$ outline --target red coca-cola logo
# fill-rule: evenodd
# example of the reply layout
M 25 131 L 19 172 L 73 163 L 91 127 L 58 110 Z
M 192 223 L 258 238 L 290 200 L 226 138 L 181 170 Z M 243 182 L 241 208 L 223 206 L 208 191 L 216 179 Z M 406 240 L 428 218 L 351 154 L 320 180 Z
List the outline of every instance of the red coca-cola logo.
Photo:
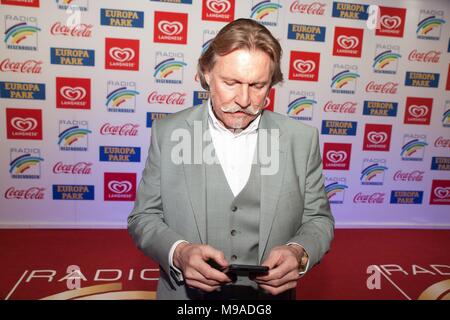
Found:
M 137 124 L 128 123 L 121 125 L 113 125 L 109 123 L 105 123 L 100 129 L 100 133 L 103 135 L 108 135 L 129 136 L 137 136 L 138 132 L 138 129 L 139 125 Z
M 428 63 L 438 63 L 440 59 L 441 53 L 440 51 L 431 50 L 427 52 L 419 52 L 415 49 L 409 53 L 408 59 L 411 61 L 423 62 Z
M 381 83 L 380 84 L 373 82 L 375 81 L 370 81 L 366 86 L 366 92 L 370 92 L 388 94 L 396 94 L 397 92 L 398 87 L 398 83 L 391 82 Z
M 40 200 L 44 199 L 44 194 L 45 188 L 35 187 L 31 187 L 27 189 L 16 189 L 13 187 L 11 187 L 6 190 L 5 195 L 4 195 L 6 199 L 17 199 L 36 200 Z
M 41 74 L 42 72 L 42 66 L 43 62 L 38 60 L 27 60 L 23 62 L 14 62 L 7 58 L 0 62 L 0 71 L 5 72 L 31 73 L 32 74 Z
M 149 94 L 148 99 L 148 103 L 153 104 L 157 103 L 158 104 L 180 105 L 184 105 L 186 97 L 186 93 L 175 92 L 168 94 L 158 94 L 158 91 L 154 91 Z
M 302 3 L 299 2 L 301 1 L 293 1 L 290 7 L 290 11 L 293 13 L 297 13 L 315 15 L 324 15 L 325 9 L 326 4 L 318 2 L 313 2 L 308 4 Z
M 356 109 L 357 103 L 348 101 L 343 103 L 334 103 L 330 100 L 325 104 L 324 109 L 325 112 L 346 113 L 352 114 L 356 112 Z
M 410 172 L 403 172 L 400 170 L 394 174 L 393 180 L 396 181 L 404 181 L 415 182 L 419 182 L 423 181 L 423 179 L 424 171 L 415 170 Z
M 368 195 L 367 195 L 360 192 L 354 196 L 353 202 L 356 203 L 361 203 L 378 204 L 382 204 L 384 201 L 385 193 L 382 193 L 378 192 Z
M 435 140 L 434 147 L 446 148 L 450 148 L 450 139 L 446 139 L 441 136 Z
M 59 22 L 55 22 L 52 26 L 50 31 L 52 35 L 60 35 L 78 37 L 82 37 L 86 38 L 92 36 L 92 31 L 93 25 L 91 24 L 77 24 L 72 26 L 68 26 L 63 24 Z
M 92 168 L 92 163 L 88 162 L 79 162 L 75 164 L 65 164 L 60 161 L 55 164 L 53 168 L 53 172 L 56 174 L 72 174 L 87 175 L 91 174 Z

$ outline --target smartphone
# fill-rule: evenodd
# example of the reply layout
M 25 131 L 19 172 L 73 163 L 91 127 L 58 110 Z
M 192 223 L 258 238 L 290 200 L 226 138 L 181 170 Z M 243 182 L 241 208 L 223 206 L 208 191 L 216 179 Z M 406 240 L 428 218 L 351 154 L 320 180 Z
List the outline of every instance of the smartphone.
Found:
M 253 273 L 264 274 L 269 272 L 269 267 L 265 266 L 255 265 L 232 264 L 231 263 L 227 269 L 227 272 L 240 273 Z

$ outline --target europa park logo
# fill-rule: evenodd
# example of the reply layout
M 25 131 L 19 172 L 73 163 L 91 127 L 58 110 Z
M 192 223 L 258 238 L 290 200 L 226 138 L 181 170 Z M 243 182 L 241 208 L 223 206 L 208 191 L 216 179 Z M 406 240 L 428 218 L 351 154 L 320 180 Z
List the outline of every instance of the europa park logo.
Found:
M 131 70 L 135 71 L 139 70 L 139 40 L 127 39 L 121 39 L 105 38 L 105 69 L 126 70 Z
M 164 12 L 159 11 L 155 11 L 154 22 L 154 42 L 159 43 L 186 44 L 187 44 L 188 15 L 189 14 L 184 13 Z

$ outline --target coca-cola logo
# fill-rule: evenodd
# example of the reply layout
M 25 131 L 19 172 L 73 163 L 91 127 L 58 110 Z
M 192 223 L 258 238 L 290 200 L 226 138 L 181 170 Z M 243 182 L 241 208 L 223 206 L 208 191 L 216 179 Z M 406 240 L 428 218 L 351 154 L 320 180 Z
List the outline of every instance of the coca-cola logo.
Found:
M 409 112 L 413 117 L 417 118 L 421 118 L 427 115 L 428 111 L 429 110 L 427 106 L 423 105 L 410 105 L 409 108 Z
M 15 129 L 23 132 L 35 130 L 38 125 L 38 123 L 36 119 L 32 118 L 27 118 L 15 117 L 11 119 L 11 124 Z
M 109 123 L 104 123 L 100 129 L 100 133 L 103 135 L 107 135 L 128 136 L 137 136 L 138 132 L 138 129 L 139 125 L 137 124 L 128 123 L 121 125 L 113 125 Z
M 378 192 L 368 195 L 367 195 L 360 192 L 354 196 L 353 202 L 356 203 L 363 203 L 376 204 L 380 204 L 384 202 L 385 193 L 382 193 Z
M 75 164 L 64 164 L 64 163 L 60 161 L 55 164 L 53 168 L 53 173 L 58 174 L 76 174 L 87 175 L 91 174 L 92 170 L 92 163 L 90 162 L 79 162 Z
M 183 30 L 183 25 L 181 22 L 175 21 L 171 22 L 166 20 L 161 20 L 158 24 L 158 29 L 163 33 L 169 36 L 178 35 L 179 33 L 180 35 Z
M 337 41 L 338 45 L 344 49 L 353 49 L 357 47 L 359 43 L 359 39 L 357 37 L 353 36 L 352 36 L 341 35 L 337 37 Z
M 380 144 L 386 142 L 388 138 L 388 136 L 386 132 L 374 132 L 372 131 L 368 133 L 367 137 L 370 142 L 374 144 Z
M 450 197 L 450 188 L 440 187 L 436 187 L 433 192 L 435 196 L 441 199 L 445 199 Z
M 306 61 L 299 59 L 298 59 L 293 62 L 293 66 L 296 71 L 303 74 L 308 73 L 314 70 L 316 66 L 315 62 L 311 60 L 306 60 Z
M 327 112 L 346 113 L 355 113 L 357 104 L 356 102 L 352 102 L 348 101 L 341 104 L 337 103 L 333 103 L 332 101 L 328 101 L 325 105 L 324 107 L 324 111 Z
M 411 181 L 415 182 L 419 182 L 423 181 L 424 173 L 424 171 L 415 170 L 410 172 L 403 172 L 400 170 L 394 174 L 393 180 L 396 181 L 407 181 L 411 182 Z
M 17 199 L 22 200 L 20 199 L 33 200 L 40 200 L 44 199 L 44 194 L 45 188 L 35 187 L 31 187 L 27 189 L 16 189 L 13 187 L 9 187 L 6 191 L 4 195 L 6 199 Z
M 314 15 L 324 15 L 325 9 L 326 4 L 324 3 L 317 2 L 313 2 L 309 4 L 302 3 L 299 1 L 293 1 L 290 7 L 290 11 L 293 13 L 309 14 Z
M 113 180 L 109 182 L 108 183 L 108 189 L 114 193 L 119 194 L 127 193 L 131 191 L 133 187 L 132 183 L 128 181 L 119 181 Z
M 428 63 L 439 63 L 440 57 L 442 53 L 441 51 L 429 50 L 431 51 L 425 52 L 419 52 L 415 49 L 408 54 L 408 58 L 410 61 L 414 61 Z
M 380 17 L 380 22 L 383 27 L 387 29 L 397 29 L 401 24 L 401 18 L 398 16 L 394 16 L 384 15 Z
M 186 93 L 175 92 L 168 94 L 158 94 L 158 91 L 154 91 L 149 94 L 148 99 L 148 103 L 153 104 L 157 103 L 160 104 L 182 105 L 184 105 L 186 96 Z
M 5 72 L 12 72 L 25 73 L 38 74 L 42 73 L 42 63 L 44 62 L 37 60 L 27 60 L 23 62 L 14 62 L 9 59 L 4 59 L 0 64 L 0 71 Z
M 207 8 L 211 11 L 218 14 L 223 13 L 224 13 L 230 10 L 231 6 L 231 3 L 227 0 L 207 0 L 206 3 Z
M 125 62 L 133 60 L 135 56 L 135 52 L 134 50 L 130 48 L 126 48 L 112 47 L 109 51 L 109 55 L 115 60 L 119 62 Z
M 345 151 L 341 151 L 329 150 L 326 154 L 326 156 L 329 161 L 333 163 L 339 163 L 344 162 L 347 158 L 347 154 Z
M 91 24 L 74 24 L 69 26 L 63 24 L 59 22 L 55 22 L 52 26 L 50 31 L 52 35 L 60 35 L 78 37 L 91 37 L 93 25 Z
M 373 81 L 371 81 L 367 84 L 366 88 L 366 92 L 382 93 L 389 94 L 397 94 L 398 84 L 399 83 L 389 82 L 378 84 Z
M 86 96 L 86 92 L 85 88 L 81 87 L 77 86 L 79 87 L 62 86 L 60 90 L 60 92 L 61 96 L 70 101 L 76 101 L 84 99 Z
M 448 148 L 450 148 L 450 139 L 446 139 L 441 136 L 437 138 L 434 144 L 435 147 Z

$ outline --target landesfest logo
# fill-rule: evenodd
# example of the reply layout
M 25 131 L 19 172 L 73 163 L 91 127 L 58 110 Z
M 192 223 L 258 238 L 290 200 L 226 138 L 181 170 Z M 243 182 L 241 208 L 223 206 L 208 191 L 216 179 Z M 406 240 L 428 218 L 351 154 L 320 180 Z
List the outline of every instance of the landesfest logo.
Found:
M 390 147 L 391 135 L 392 129 L 392 125 L 376 124 L 366 124 L 364 133 L 363 150 L 366 151 L 389 151 Z
M 39 100 L 46 100 L 45 88 L 45 84 L 37 83 L 12 82 L 6 82 L 0 81 L 0 98 L 11 99 Z
M 357 122 L 355 121 L 348 121 L 326 120 L 322 120 L 322 123 L 321 134 L 326 135 L 331 135 L 352 136 L 356 136 L 357 126 Z
M 359 78 L 358 69 L 357 65 L 350 65 L 334 64 L 333 69 L 333 76 L 331 80 L 332 93 L 353 94 L 356 92 L 357 84 L 357 78 Z
M 268 96 L 266 97 L 264 106 L 264 110 L 268 110 L 273 112 L 274 111 L 275 103 L 275 88 L 272 87 L 269 92 Z
M 363 38 L 364 29 L 343 27 L 335 27 L 334 39 L 333 50 L 333 56 L 361 57 Z
M 80 23 L 71 25 L 67 25 L 61 22 L 55 22 L 52 26 L 49 32 L 53 35 L 57 35 L 73 37 L 78 38 L 88 38 L 92 37 L 92 33 L 93 25 L 91 24 Z
M 140 157 L 141 151 L 139 147 L 123 146 L 99 146 L 99 160 L 105 162 L 140 162 Z
M 152 105 L 158 104 L 169 105 L 183 106 L 185 104 L 186 98 L 186 93 L 178 92 L 173 92 L 166 94 L 161 94 L 157 91 L 152 91 L 148 96 L 147 102 Z
M 23 61 L 13 61 L 7 57 L 0 62 L 0 72 L 11 72 L 15 73 L 34 74 L 42 74 L 42 68 L 43 60 L 37 60 L 31 59 Z
M 123 10 L 115 9 L 110 9 L 102 8 L 100 12 L 100 19 L 101 25 L 108 26 L 122 27 L 137 28 L 144 28 L 144 12 L 140 11 Z
M 78 66 L 95 66 L 95 51 L 87 49 L 62 48 L 61 48 L 50 48 L 51 58 L 51 64 L 65 65 Z
M 137 136 L 138 134 L 138 129 L 140 125 L 138 124 L 131 123 L 127 123 L 119 125 L 115 125 L 108 122 L 101 126 L 99 131 L 101 135 L 122 136 Z
M 42 140 L 42 110 L 34 109 L 18 109 L 6 108 L 7 134 L 7 138 L 11 139 Z
M 400 190 L 392 190 L 391 192 L 390 203 L 393 204 L 422 204 L 423 198 L 423 191 Z
M 10 148 L 10 154 L 9 173 L 11 174 L 11 178 L 16 179 L 40 179 L 41 175 L 41 162 L 45 160 L 41 156 L 40 149 L 36 148 Z
M 404 31 L 406 12 L 406 8 L 401 8 L 387 7 L 379 6 L 379 24 L 376 29 L 374 33 L 378 36 L 403 37 Z
M 159 119 L 165 118 L 169 113 L 151 112 L 147 112 L 146 125 L 146 127 L 151 128 L 154 120 Z
M 290 55 L 289 80 L 315 81 L 318 81 L 318 77 L 320 64 L 320 52 L 309 52 L 295 51 L 291 51 Z
M 450 180 L 433 180 L 431 189 L 430 200 L 430 204 L 433 205 L 450 205 Z
M 58 144 L 61 151 L 88 151 L 88 144 L 89 136 L 92 132 L 88 127 L 88 122 L 83 120 L 59 120 L 59 127 Z
M 45 193 L 44 195 L 45 188 L 41 187 L 30 187 L 26 189 L 16 189 L 15 187 L 11 187 L 6 190 L 4 195 L 5 199 L 29 200 L 43 200 Z
M 234 20 L 235 0 L 202 0 L 202 20 L 213 21 L 226 22 L 230 22 Z
M 201 50 L 202 55 L 206 50 L 207 50 L 212 41 L 215 37 L 217 35 L 218 31 L 216 30 L 205 29 L 204 31 L 203 29 L 203 42 Z
M 309 121 L 313 119 L 314 108 L 317 103 L 316 96 L 315 92 L 311 91 L 290 91 L 289 96 L 289 103 L 288 107 L 287 114 L 290 118 L 297 120 L 305 120 Z
M 384 182 L 385 172 L 388 168 L 386 165 L 386 159 L 374 159 L 363 159 L 362 169 L 360 179 L 362 185 L 383 185 Z
M 400 47 L 396 45 L 386 45 L 376 44 L 375 55 L 372 66 L 374 73 L 391 74 L 396 74 L 398 69 L 398 61 L 401 56 L 399 53 Z
M 433 100 L 432 98 L 407 97 L 406 101 L 405 110 L 404 123 L 408 124 L 429 125 L 430 123 L 432 110 Z
M 366 85 L 365 90 L 368 93 L 389 94 L 395 94 L 397 93 L 399 84 L 395 82 L 390 81 L 382 83 L 378 83 L 372 80 Z
M 300 14 L 317 15 L 321 16 L 325 15 L 326 3 L 319 2 L 315 1 L 306 1 L 296 0 L 291 2 L 290 8 L 290 12 L 293 13 Z
M 40 0 L 1 0 L 0 4 L 1 3 L 3 5 L 11 5 L 29 7 L 39 7 L 40 5 Z
M 94 200 L 95 196 L 95 185 L 52 185 L 53 196 L 53 200 L 81 200 L 79 201 L 88 200 Z
M 76 78 L 56 77 L 56 108 L 73 109 L 91 109 L 91 79 L 87 78 Z
M 41 30 L 38 25 L 37 17 L 21 16 L 9 15 L 5 15 L 5 22 L 4 41 L 7 49 L 21 50 L 36 51 L 38 50 L 38 34 Z
M 92 165 L 94 165 L 90 162 L 84 162 L 84 161 L 71 164 L 63 163 L 62 161 L 58 161 L 53 167 L 53 173 L 56 174 L 60 174 L 81 175 L 88 175 L 92 173 Z
M 397 116 L 398 104 L 397 102 L 375 101 L 364 101 L 363 114 L 364 115 L 372 116 L 395 117 Z
M 450 127 L 450 100 L 447 100 L 446 102 L 445 100 L 444 111 L 442 115 L 442 123 L 443 127 Z
M 368 20 L 368 13 L 369 5 L 363 4 L 350 3 L 340 2 L 333 2 L 332 16 L 338 18 L 350 19 L 355 20 Z
M 430 88 L 437 88 L 439 84 L 439 80 L 440 74 L 438 73 L 416 72 L 406 72 L 405 81 L 405 86 L 421 87 Z
M 134 201 L 136 196 L 136 173 L 118 173 L 104 172 L 104 201 Z
M 288 39 L 294 40 L 298 40 L 318 42 L 324 42 L 325 40 L 326 28 L 321 26 L 297 24 L 288 24 Z
M 409 161 L 422 161 L 424 156 L 425 148 L 428 144 L 426 143 L 427 137 L 426 135 L 414 134 L 405 134 L 403 138 L 403 143 L 400 154 L 402 160 Z
M 351 151 L 352 145 L 345 143 L 324 143 L 323 160 L 323 169 L 328 170 L 349 170 L 350 165 Z
M 262 1 L 258 0 L 256 1 L 252 1 L 252 6 L 251 11 L 250 18 L 255 20 L 263 25 L 267 26 L 276 27 L 278 24 L 279 9 L 283 7 L 279 4 L 279 0 L 266 0 Z
M 424 9 L 420 10 L 418 22 L 416 30 L 416 34 L 418 39 L 431 40 L 439 40 L 441 36 L 442 25 L 446 23 L 444 19 L 444 11 L 440 10 L 432 10 Z
M 367 194 L 360 192 L 356 194 L 355 195 L 353 199 L 353 203 L 358 204 L 383 204 L 385 199 L 386 194 L 381 192 L 376 192 L 371 194 Z
M 344 203 L 345 197 L 345 192 L 348 188 L 345 177 L 325 177 L 325 191 L 330 204 L 340 204 Z
M 408 60 L 410 61 L 426 63 L 431 63 L 435 64 L 439 63 L 442 52 L 440 51 L 432 50 L 424 51 L 420 51 L 417 49 L 413 49 L 408 56 Z
M 154 76 L 156 83 L 178 84 L 182 84 L 183 82 L 184 67 L 188 65 L 184 61 L 184 54 L 180 52 L 165 52 L 157 51 L 155 57 L 155 64 L 153 76 Z
M 209 99 L 210 95 L 211 94 L 207 91 L 194 91 L 193 94 L 193 106 L 200 106 L 204 104 Z
M 157 43 L 187 44 L 188 22 L 188 14 L 184 13 L 167 12 L 155 11 L 154 22 L 154 37 L 153 41 Z
M 84 11 L 82 12 L 88 11 L 89 7 L 88 8 L 89 0 L 56 0 L 57 6 L 58 9 L 67 11 L 68 9 L 75 10 Z
M 450 157 L 432 157 L 431 168 L 431 170 L 446 171 L 450 171 Z
M 324 104 L 323 111 L 326 112 L 340 113 L 347 114 L 352 114 L 356 113 L 357 103 L 352 101 L 347 101 L 342 103 L 338 103 L 334 102 L 331 99 Z
M 139 71 L 139 40 L 127 39 L 105 38 L 105 69 L 122 70 L 128 70 Z
M 132 81 L 119 81 L 109 80 L 107 83 L 107 93 L 106 100 L 105 104 L 108 112 L 119 112 L 134 113 L 136 108 L 136 96 L 140 93 L 136 89 L 136 83 Z

